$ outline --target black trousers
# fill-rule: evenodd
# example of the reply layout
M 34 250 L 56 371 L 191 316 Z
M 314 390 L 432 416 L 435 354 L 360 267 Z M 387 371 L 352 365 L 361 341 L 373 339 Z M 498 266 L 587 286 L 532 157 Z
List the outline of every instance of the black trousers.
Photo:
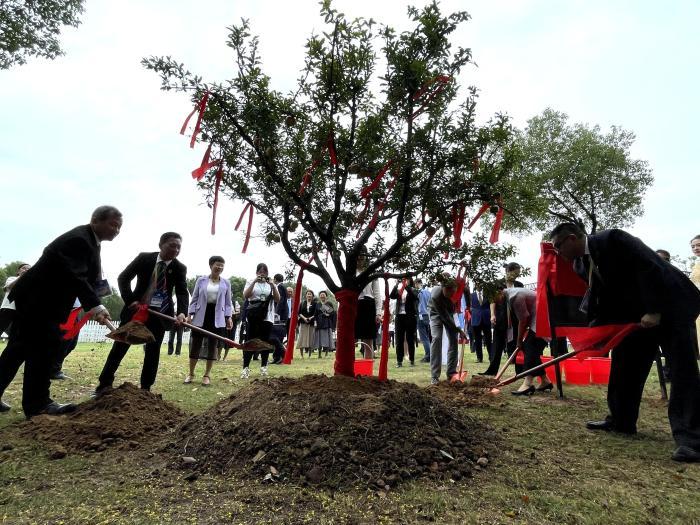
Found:
M 472 330 L 474 342 L 474 348 L 476 355 L 478 361 L 483 361 L 483 347 L 485 345 L 490 362 L 493 354 L 492 341 L 491 325 L 489 320 L 483 320 L 482 324 L 478 325 L 472 325 Z
M 154 316 L 150 316 L 145 325 L 154 335 L 155 341 L 144 345 L 144 358 L 139 385 L 143 388 L 149 388 L 154 384 L 156 377 L 159 363 L 160 349 L 164 338 L 165 330 L 170 327 L 170 321 L 162 321 Z M 98 388 L 112 385 L 114 381 L 116 372 L 120 364 L 130 347 L 129 343 L 115 342 L 111 349 L 99 378 L 99 384 Z
M 0 335 L 3 333 L 7 333 L 9 336 L 10 332 L 9 332 L 13 319 L 15 318 L 16 312 L 14 309 L 4 308 L 0 310 Z
M 496 375 L 500 367 L 503 353 L 505 352 L 508 357 L 514 352 L 517 345 L 516 336 L 511 342 L 507 341 L 508 330 L 506 322 L 501 324 L 497 324 L 493 331 L 492 354 L 489 366 L 484 373 L 488 375 Z M 514 334 L 517 334 L 518 326 L 517 321 L 512 321 L 512 329 Z M 523 365 L 515 364 L 516 374 L 524 370 Z
M 635 431 L 644 386 L 659 346 L 663 345 L 669 356 L 669 363 L 673 379 L 668 408 L 668 415 L 673 436 L 677 444 L 687 446 L 700 451 L 700 374 L 696 357 L 697 347 L 697 337 L 693 321 L 675 323 L 671 320 L 653 329 L 640 329 L 626 337 L 612 352 L 611 372 L 608 390 L 608 402 L 611 420 L 617 429 L 629 431 Z
M 410 362 L 414 364 L 415 356 L 415 351 L 417 324 L 417 319 L 416 315 L 408 314 L 398 314 L 395 318 L 396 351 L 398 363 L 402 363 L 404 358 L 404 342 L 408 342 L 408 353 Z
M 181 351 L 184 328 L 185 327 L 181 325 L 177 326 L 173 323 L 169 330 L 168 345 L 168 355 L 176 354 L 174 355 L 180 355 Z
M 268 321 L 249 322 L 247 328 L 246 341 L 256 338 L 258 338 L 266 342 L 270 342 L 270 336 L 273 324 Z M 254 354 L 259 353 L 261 357 L 261 367 L 267 366 L 270 351 L 252 352 L 254 351 L 243 351 L 243 364 L 244 368 L 249 367 Z
M 536 336 L 534 332 L 530 330 L 526 336 L 523 344 L 524 360 L 523 369 L 528 370 L 541 364 L 541 357 L 544 349 L 547 345 L 547 341 Z M 528 374 L 531 377 L 545 376 L 545 370 L 539 370 L 541 371 Z
M 56 353 L 52 356 L 50 372 L 51 377 L 61 372 L 64 361 L 69 354 L 76 348 L 78 341 L 78 336 L 77 336 L 69 340 L 61 340 Z
M 57 322 L 46 321 L 33 313 L 23 314 L 19 309 L 12 325 L 9 342 L 0 356 L 0 396 L 14 378 L 20 366 L 24 363 L 24 372 L 22 406 L 26 415 L 30 416 L 36 414 L 45 406 L 52 401 L 50 397 L 50 371 L 52 358 L 59 350 L 61 343 L 61 332 Z

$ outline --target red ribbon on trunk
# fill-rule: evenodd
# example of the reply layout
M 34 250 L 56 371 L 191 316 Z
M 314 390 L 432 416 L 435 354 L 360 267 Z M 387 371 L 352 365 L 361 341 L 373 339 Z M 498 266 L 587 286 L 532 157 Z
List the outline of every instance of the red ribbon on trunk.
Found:
M 221 164 L 219 164 L 219 168 L 216 173 L 216 177 L 214 193 L 214 199 L 212 209 L 211 235 L 215 235 L 216 221 L 216 216 L 218 204 L 218 199 L 219 191 L 221 183 L 223 176 L 223 168 Z
M 92 318 L 92 314 L 88 312 L 79 320 L 77 319 L 83 307 L 78 307 L 73 309 L 72 309 L 66 321 L 58 326 L 59 328 L 65 332 L 62 337 L 66 341 L 73 339 L 78 335 L 82 327 Z
M 355 345 L 354 327 L 357 314 L 358 301 L 359 291 L 350 289 L 341 289 L 334 295 L 338 301 L 338 316 L 336 350 L 336 359 L 334 365 L 334 371 L 335 375 L 341 375 L 350 377 L 354 377 Z
M 254 210 L 252 203 L 248 202 L 241 213 L 234 229 L 236 231 L 238 231 L 247 210 L 249 214 L 248 222 L 245 239 L 242 251 L 242 253 L 246 253 L 250 238 L 252 227 L 253 216 Z
M 298 313 L 301 296 L 303 276 L 305 268 L 309 265 L 313 257 L 308 262 L 301 265 L 297 279 L 292 304 L 292 309 L 290 313 L 290 323 L 287 338 L 287 344 L 283 364 L 291 364 L 293 359 L 295 339 L 296 339 L 296 331 L 298 320 Z
M 384 294 L 382 324 L 382 343 L 378 379 L 382 381 L 386 381 L 388 376 L 389 340 L 389 320 L 390 316 L 389 307 L 389 293 L 388 278 L 384 276 Z

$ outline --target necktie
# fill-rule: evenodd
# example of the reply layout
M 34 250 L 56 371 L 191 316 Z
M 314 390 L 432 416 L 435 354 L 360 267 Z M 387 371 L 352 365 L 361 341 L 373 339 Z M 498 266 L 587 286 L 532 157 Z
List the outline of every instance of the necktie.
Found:
M 590 277 L 590 270 L 591 266 L 590 255 L 585 254 L 574 260 L 573 268 L 577 275 L 578 275 L 587 283 L 589 283 Z
M 166 265 L 165 261 L 159 261 L 157 265 L 156 274 L 156 290 L 159 291 L 166 292 L 167 288 L 166 279 Z

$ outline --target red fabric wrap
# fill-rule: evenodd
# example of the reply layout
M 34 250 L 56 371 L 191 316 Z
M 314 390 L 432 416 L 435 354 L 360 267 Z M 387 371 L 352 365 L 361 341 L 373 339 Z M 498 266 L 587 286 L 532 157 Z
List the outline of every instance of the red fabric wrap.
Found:
M 499 239 L 499 234 L 503 218 L 504 211 L 500 203 L 498 209 L 496 216 L 490 237 L 489 242 L 493 244 L 497 243 Z
M 221 160 L 210 161 L 210 158 L 212 146 L 210 143 L 204 155 L 201 163 L 199 167 L 192 171 L 192 178 L 197 180 L 201 180 L 209 169 L 213 167 L 221 165 Z
M 215 236 L 216 224 L 216 216 L 218 204 L 218 199 L 219 191 L 223 175 L 223 168 L 221 164 L 219 164 L 219 168 L 216 173 L 216 177 L 214 193 L 214 199 L 212 209 L 212 213 L 211 234 Z
M 294 349 L 298 319 L 298 313 L 301 296 L 303 276 L 305 268 L 309 265 L 306 263 L 301 265 L 297 279 L 292 305 L 292 308 L 289 314 L 290 316 L 290 323 L 287 340 L 287 344 L 283 364 L 291 364 L 293 359 Z
M 476 215 L 467 226 L 467 230 L 471 230 L 471 229 L 476 223 L 483 214 L 490 208 L 490 204 L 488 202 L 484 202 Z
M 336 357 L 334 367 L 335 375 L 341 375 L 354 377 L 355 343 L 355 322 L 357 311 L 359 291 L 348 289 L 341 289 L 335 295 L 338 302 L 338 315 L 336 349 Z
M 387 172 L 394 162 L 393 159 L 387 162 L 381 169 L 377 175 L 372 181 L 372 182 L 361 190 L 361 198 L 367 198 L 372 192 L 378 188 L 380 183 L 386 172 Z
M 327 141 L 326 146 L 328 150 L 330 161 L 333 166 L 337 166 L 338 163 L 333 134 L 331 133 Z
M 197 137 L 201 130 L 201 124 L 202 120 L 206 107 L 209 96 L 208 90 L 203 96 L 197 108 L 198 112 L 198 116 L 193 133 L 191 139 L 190 144 L 190 148 L 194 148 L 194 145 Z
M 456 248 L 460 248 L 462 245 L 461 233 L 463 228 L 465 217 L 465 213 L 466 211 L 464 203 L 460 203 L 455 205 L 452 209 L 453 227 L 453 236 L 454 234 L 453 247 Z
M 373 215 L 373 216 L 368 225 L 368 229 L 374 229 L 379 221 L 379 217 L 385 206 L 396 184 L 398 176 L 398 172 L 394 172 L 394 176 L 392 180 L 388 186 L 385 198 L 378 203 Z
M 143 324 L 147 322 L 149 317 L 148 308 L 148 304 L 140 304 L 131 319 L 131 321 L 139 322 Z
M 78 335 L 82 327 L 92 318 L 92 314 L 88 312 L 79 320 L 78 319 L 79 314 L 83 307 L 78 307 L 73 309 L 72 309 L 66 321 L 58 326 L 60 329 L 66 332 L 62 337 L 66 341 L 73 339 Z
M 301 196 L 304 192 L 307 186 L 310 184 L 313 171 L 320 165 L 320 160 L 315 160 L 310 167 L 306 170 L 302 179 L 302 182 L 299 189 L 298 195 Z
M 389 340 L 389 320 L 390 316 L 389 307 L 389 291 L 388 280 L 385 276 L 384 281 L 384 287 L 385 295 L 383 303 L 382 328 L 382 343 L 378 379 L 382 381 L 386 381 L 388 376 Z
M 244 217 L 247 210 L 252 206 L 250 202 L 248 202 L 244 207 L 234 228 L 234 232 L 238 230 L 242 222 Z

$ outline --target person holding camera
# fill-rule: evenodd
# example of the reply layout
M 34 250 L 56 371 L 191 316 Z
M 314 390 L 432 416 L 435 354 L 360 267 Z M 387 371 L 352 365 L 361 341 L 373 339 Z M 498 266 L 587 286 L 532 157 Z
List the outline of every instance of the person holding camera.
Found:
M 269 342 L 270 334 L 274 320 L 274 303 L 280 301 L 280 296 L 277 288 L 269 276 L 268 266 L 264 263 L 259 263 L 256 268 L 256 277 L 247 283 L 242 296 L 249 301 L 246 311 L 247 330 L 246 335 L 246 341 L 256 338 Z M 241 374 L 241 379 L 247 379 L 250 375 L 250 365 L 254 352 L 250 351 L 243 351 L 243 370 Z M 261 351 L 261 375 L 266 377 L 269 351 Z

